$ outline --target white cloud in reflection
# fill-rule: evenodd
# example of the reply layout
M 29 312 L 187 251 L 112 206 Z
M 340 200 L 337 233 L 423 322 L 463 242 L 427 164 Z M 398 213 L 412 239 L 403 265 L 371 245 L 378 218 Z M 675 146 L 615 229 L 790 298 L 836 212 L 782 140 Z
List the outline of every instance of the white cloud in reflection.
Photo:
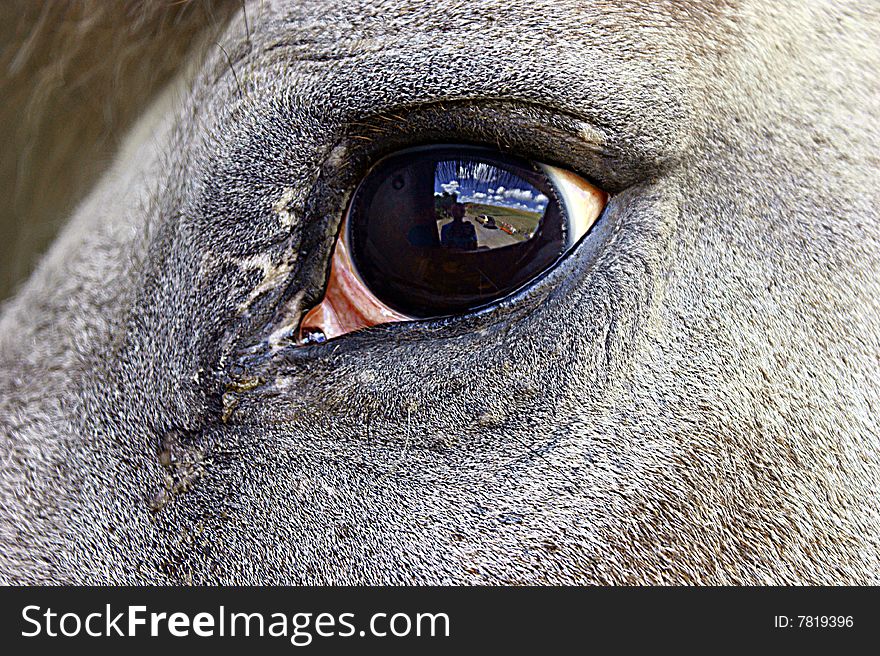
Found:
M 457 193 L 460 186 L 460 183 L 456 180 L 452 180 L 447 183 L 440 186 L 446 192 L 450 194 Z
M 526 202 L 524 201 L 530 201 L 533 199 L 533 195 L 530 190 L 522 189 L 508 189 L 503 192 L 505 198 Z
M 472 162 L 465 164 L 458 162 L 448 162 L 454 165 L 446 169 L 440 178 L 440 165 L 435 172 L 435 195 L 444 193 L 456 196 L 458 202 L 491 205 L 541 213 L 545 211 L 549 201 L 546 195 L 516 176 L 484 162 Z M 502 173 L 528 187 L 498 185 L 499 177 Z

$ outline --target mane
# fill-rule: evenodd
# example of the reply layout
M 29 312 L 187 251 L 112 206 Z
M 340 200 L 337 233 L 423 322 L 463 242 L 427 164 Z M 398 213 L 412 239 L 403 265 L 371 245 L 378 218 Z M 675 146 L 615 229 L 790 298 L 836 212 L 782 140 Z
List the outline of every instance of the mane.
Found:
M 11 0 L 0 4 L 0 120 L 4 127 L 0 143 L 0 300 L 4 299 L 32 268 L 36 255 L 43 250 L 73 208 L 106 169 L 124 133 L 155 94 L 180 71 L 210 46 L 231 15 L 242 8 L 238 1 L 158 0 L 42 2 Z

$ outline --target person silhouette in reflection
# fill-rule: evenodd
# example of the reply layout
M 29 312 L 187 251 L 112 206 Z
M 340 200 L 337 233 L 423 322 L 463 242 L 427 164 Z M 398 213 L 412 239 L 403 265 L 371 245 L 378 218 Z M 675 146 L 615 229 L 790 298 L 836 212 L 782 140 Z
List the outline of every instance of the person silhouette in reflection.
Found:
M 465 212 L 465 208 L 463 204 L 456 202 L 451 205 L 449 212 L 454 220 L 442 227 L 441 232 L 441 244 L 446 247 L 461 250 L 476 250 L 478 245 L 476 230 L 472 223 L 463 219 Z

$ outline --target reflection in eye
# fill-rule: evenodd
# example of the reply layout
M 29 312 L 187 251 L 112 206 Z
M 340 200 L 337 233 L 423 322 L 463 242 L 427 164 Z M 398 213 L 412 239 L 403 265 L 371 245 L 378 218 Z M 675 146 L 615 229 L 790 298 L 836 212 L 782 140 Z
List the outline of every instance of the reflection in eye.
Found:
M 607 201 L 607 194 L 569 171 L 512 157 L 488 149 L 465 146 L 437 146 L 403 151 L 380 161 L 365 177 L 350 203 L 333 256 L 325 298 L 303 318 L 299 337 L 303 343 L 321 341 L 371 325 L 456 314 L 485 305 L 512 293 L 552 266 L 584 236 L 600 215 Z

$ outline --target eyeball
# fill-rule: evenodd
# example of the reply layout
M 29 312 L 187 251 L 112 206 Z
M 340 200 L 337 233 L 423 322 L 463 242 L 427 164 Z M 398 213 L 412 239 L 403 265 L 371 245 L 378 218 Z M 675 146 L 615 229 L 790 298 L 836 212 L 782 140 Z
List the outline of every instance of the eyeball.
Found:
M 340 229 L 324 298 L 301 321 L 300 338 L 303 343 L 321 341 L 377 324 L 462 314 L 492 303 L 518 290 L 554 265 L 581 240 L 599 218 L 607 202 L 608 194 L 570 171 L 500 153 L 490 149 L 459 145 L 443 145 L 403 150 L 373 165 L 354 193 Z

